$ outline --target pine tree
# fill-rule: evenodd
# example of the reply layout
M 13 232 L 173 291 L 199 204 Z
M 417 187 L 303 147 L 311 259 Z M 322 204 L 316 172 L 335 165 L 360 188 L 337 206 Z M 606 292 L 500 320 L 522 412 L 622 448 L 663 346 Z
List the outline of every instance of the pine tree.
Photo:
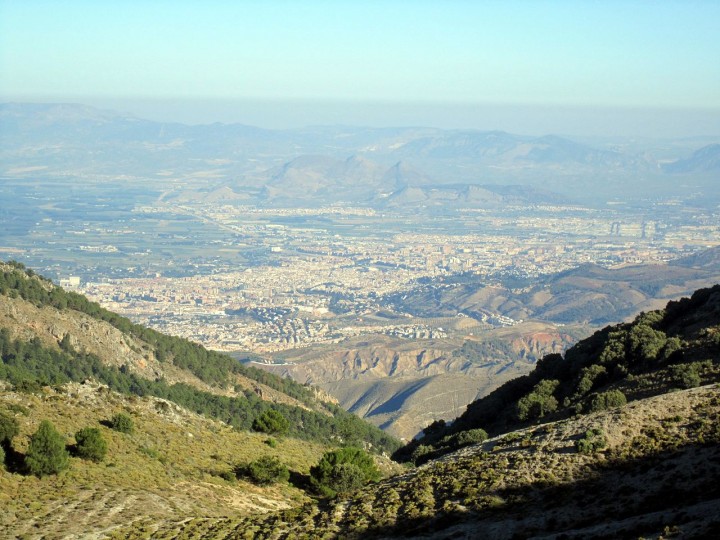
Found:
M 378 480 L 381 475 L 372 457 L 362 449 L 351 447 L 346 447 L 326 452 L 318 463 L 310 469 L 311 484 L 319 494 L 330 497 L 361 487 L 369 482 Z
M 273 409 L 267 409 L 254 421 L 252 426 L 255 431 L 279 435 L 284 434 L 289 429 L 289 421 L 280 412 Z
M 43 420 L 38 429 L 31 437 L 25 460 L 27 468 L 30 473 L 40 477 L 57 473 L 67 468 L 69 464 L 68 454 L 65 441 L 61 434 L 57 431 L 50 421 Z

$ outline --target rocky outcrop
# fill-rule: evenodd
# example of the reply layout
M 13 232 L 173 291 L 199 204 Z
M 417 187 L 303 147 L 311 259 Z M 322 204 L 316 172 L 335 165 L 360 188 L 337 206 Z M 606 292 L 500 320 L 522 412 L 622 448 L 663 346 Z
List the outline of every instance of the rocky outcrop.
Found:
M 528 359 L 532 361 L 536 361 L 548 354 L 558 353 L 562 353 L 576 341 L 572 337 L 566 334 L 555 332 L 556 333 L 538 332 L 520 336 L 509 343 L 512 350 L 517 354 L 519 359 Z

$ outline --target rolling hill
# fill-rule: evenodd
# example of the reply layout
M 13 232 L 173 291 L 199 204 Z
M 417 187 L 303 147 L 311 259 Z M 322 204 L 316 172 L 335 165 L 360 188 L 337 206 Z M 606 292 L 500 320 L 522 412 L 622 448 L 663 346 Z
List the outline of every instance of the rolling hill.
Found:
M 605 324 L 632 316 L 640 311 L 659 307 L 668 300 L 692 293 L 695 289 L 720 280 L 720 268 L 717 257 L 717 249 L 713 248 L 690 258 L 662 265 L 637 265 L 611 269 L 592 264 L 585 264 L 567 271 L 542 277 L 534 282 L 518 284 L 512 277 L 497 276 L 488 278 L 472 275 L 435 280 L 421 285 L 409 293 L 388 296 L 385 300 L 391 308 L 424 317 L 450 316 L 459 312 L 474 316 L 498 314 L 518 320 L 536 319 L 565 324 L 576 323 Z
M 664 165 L 664 170 L 670 173 L 711 172 L 717 172 L 720 168 L 720 144 L 712 144 L 703 147 L 697 150 L 690 156 Z

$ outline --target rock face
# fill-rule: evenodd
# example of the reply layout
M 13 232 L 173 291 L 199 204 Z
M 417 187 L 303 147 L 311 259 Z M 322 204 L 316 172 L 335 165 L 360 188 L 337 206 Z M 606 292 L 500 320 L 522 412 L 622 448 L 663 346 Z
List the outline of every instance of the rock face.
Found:
M 409 340 L 378 336 L 371 341 L 351 340 L 330 351 L 305 350 L 287 358 L 279 365 L 257 364 L 262 368 L 297 381 L 317 385 L 338 399 L 340 405 L 401 438 L 409 439 L 420 433 L 423 428 L 437 419 L 450 420 L 459 416 L 470 402 L 485 395 L 509 379 L 531 372 L 537 360 L 550 353 L 561 353 L 575 342 L 573 338 L 551 325 L 529 323 L 510 328 L 498 329 L 471 340 Z

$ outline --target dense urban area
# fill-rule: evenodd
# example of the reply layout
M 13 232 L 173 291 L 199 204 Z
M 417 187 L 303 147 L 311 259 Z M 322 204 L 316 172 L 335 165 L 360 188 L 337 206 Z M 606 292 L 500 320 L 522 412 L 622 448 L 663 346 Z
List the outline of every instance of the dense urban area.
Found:
M 475 273 L 490 281 L 506 275 L 528 278 L 555 273 L 589 262 L 608 267 L 668 261 L 718 244 L 718 216 L 689 212 L 681 218 L 671 201 L 637 214 L 619 205 L 602 210 L 571 206 L 510 207 L 500 211 L 460 210 L 453 216 L 392 215 L 365 208 L 339 207 L 296 209 L 271 209 L 223 204 L 187 205 L 160 204 L 136 208 L 135 215 L 185 215 L 223 233 L 206 246 L 198 239 L 176 233 L 173 240 L 190 244 L 203 250 L 195 271 L 179 277 L 154 271 L 151 264 L 144 273 L 142 256 L 130 256 L 126 276 L 87 280 L 65 275 L 60 282 L 66 287 L 78 290 L 112 310 L 167 333 L 187 337 L 214 349 L 266 352 L 336 341 L 368 332 L 407 337 L 443 337 L 445 328 L 396 316 L 385 318 L 368 316 L 383 309 L 383 297 L 410 289 L 417 283 L 460 273 Z M 105 244 L 97 230 L 75 231 L 76 236 L 91 235 L 97 240 L 80 248 L 100 252 L 124 250 L 122 245 Z M 492 325 L 511 325 L 519 322 L 489 311 L 480 316 Z M 252 252 L 253 258 L 235 262 L 232 254 Z M 106 237 L 118 236 L 117 232 L 107 231 Z

